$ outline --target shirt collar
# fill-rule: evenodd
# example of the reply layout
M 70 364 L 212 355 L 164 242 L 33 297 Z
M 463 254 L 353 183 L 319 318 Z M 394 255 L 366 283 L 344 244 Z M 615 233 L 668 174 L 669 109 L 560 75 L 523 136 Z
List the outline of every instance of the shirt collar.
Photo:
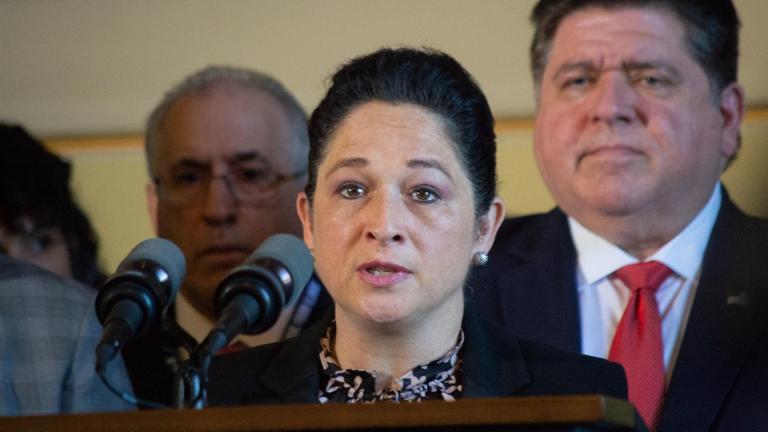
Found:
M 177 296 L 175 303 L 176 311 L 176 320 L 178 324 L 199 342 L 203 341 L 215 324 L 196 309 L 192 305 L 181 291 Z
M 203 341 L 216 324 L 196 309 L 182 293 L 177 296 L 176 305 L 176 316 L 178 325 L 186 331 L 199 342 Z M 267 330 L 261 333 L 252 335 L 243 333 L 235 336 L 231 343 L 238 343 L 250 347 L 262 345 L 278 341 L 283 339 L 296 306 L 295 302 L 294 304 L 283 308 L 276 322 Z
M 692 281 L 698 272 L 702 258 L 721 205 L 722 195 L 719 181 L 715 187 L 707 203 L 684 229 L 655 253 L 646 261 L 660 261 L 671 269 L 678 275 Z M 568 221 L 572 237 L 577 254 L 579 268 L 587 284 L 591 285 L 608 276 L 623 266 L 639 262 L 637 259 L 612 243 L 589 230 L 569 215 Z

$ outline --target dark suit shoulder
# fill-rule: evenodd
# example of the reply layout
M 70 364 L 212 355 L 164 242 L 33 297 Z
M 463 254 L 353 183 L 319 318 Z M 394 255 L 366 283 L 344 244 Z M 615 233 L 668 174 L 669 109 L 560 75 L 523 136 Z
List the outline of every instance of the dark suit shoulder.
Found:
M 511 262 L 518 262 L 523 261 L 532 247 L 532 242 L 538 241 L 548 218 L 554 211 L 546 214 L 533 214 L 504 219 L 497 233 L 492 247 L 489 252 L 490 260 L 486 266 L 474 267 L 470 270 L 469 287 L 491 287 L 497 285 L 496 279 L 509 268 Z
M 741 211 L 735 204 L 726 199 L 723 204 L 715 229 L 722 230 L 725 235 L 730 236 L 735 236 L 734 240 L 743 243 L 748 252 L 754 248 L 754 251 L 764 251 L 768 250 L 768 220 L 748 215 Z
M 552 390 L 562 394 L 602 394 L 618 398 L 627 399 L 627 386 L 623 368 L 618 364 L 599 358 L 563 350 L 523 338 L 517 338 L 520 350 L 529 368 L 532 380 L 536 385 L 530 394 L 553 394 Z
M 765 264 L 765 260 L 768 255 L 768 220 L 746 215 L 730 200 L 726 194 L 703 258 L 701 280 L 702 290 L 711 290 L 710 295 L 718 295 L 723 292 L 727 295 L 741 297 L 737 303 L 748 303 L 751 307 L 765 311 L 768 306 L 768 268 Z M 745 298 L 744 293 L 748 293 Z
M 261 377 L 269 367 L 276 356 L 289 343 L 294 340 L 290 339 L 251 348 L 243 351 L 214 356 L 209 373 L 208 399 L 211 406 L 224 405 L 241 405 L 255 402 L 249 399 L 249 395 L 257 394 L 262 395 L 269 394 L 260 381 Z
M 320 340 L 333 316 L 327 314 L 326 317 L 303 331 L 296 337 L 234 353 L 215 357 L 209 375 L 209 401 L 211 405 L 242 405 L 268 403 L 284 403 L 315 402 L 317 389 L 319 388 L 319 360 Z
M 604 394 L 619 398 L 626 398 L 627 393 L 626 382 L 622 368 L 605 360 L 563 350 L 524 338 L 517 338 L 477 312 L 473 305 L 467 304 L 462 326 L 465 332 L 464 359 L 467 397 L 556 395 L 575 394 Z
M 495 239 L 494 244 L 490 252 L 491 258 L 491 263 L 511 257 L 527 260 L 553 248 L 561 249 L 571 243 L 570 234 L 565 214 L 558 208 L 554 208 L 546 213 L 533 214 L 509 218 L 504 220 Z
M 499 244 L 503 244 L 509 241 L 519 240 L 522 237 L 527 235 L 526 233 L 537 231 L 543 222 L 545 217 L 551 213 L 538 213 L 536 214 L 532 214 L 506 218 L 502 223 L 497 234 L 494 245 Z

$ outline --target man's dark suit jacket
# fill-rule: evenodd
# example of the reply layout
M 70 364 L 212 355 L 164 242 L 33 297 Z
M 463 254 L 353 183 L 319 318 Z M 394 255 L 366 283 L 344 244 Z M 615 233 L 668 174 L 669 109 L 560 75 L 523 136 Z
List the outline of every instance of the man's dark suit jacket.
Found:
M 740 211 L 724 193 L 720 211 L 704 255 L 698 287 L 666 396 L 659 431 L 729 431 L 768 430 L 768 301 L 768 221 L 749 217 Z M 473 274 L 471 300 L 512 334 L 550 344 L 566 350 L 579 351 L 581 347 L 579 309 L 576 282 L 577 257 L 566 216 L 556 208 L 547 214 L 521 217 L 505 221 L 496 239 L 489 265 Z
M 626 398 L 626 383 L 623 370 L 619 365 L 599 359 L 559 350 L 535 342 L 520 340 L 502 334 L 500 330 L 481 320 L 469 307 L 465 313 L 463 325 L 465 340 L 463 347 L 463 396 L 469 398 L 557 394 L 603 394 L 619 398 Z M 241 405 L 263 403 L 317 403 L 322 372 L 319 359 L 320 339 L 326 331 L 330 316 L 295 338 L 214 358 L 209 377 L 209 404 L 214 405 Z

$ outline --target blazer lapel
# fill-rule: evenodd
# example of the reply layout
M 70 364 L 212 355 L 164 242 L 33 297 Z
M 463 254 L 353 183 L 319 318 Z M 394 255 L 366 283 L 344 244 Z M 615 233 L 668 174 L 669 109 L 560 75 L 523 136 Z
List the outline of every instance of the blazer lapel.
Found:
M 659 430 L 675 431 L 680 430 L 710 430 L 756 339 L 757 310 L 752 303 L 760 286 L 761 281 L 768 280 L 765 269 L 764 254 L 758 253 L 766 246 L 750 245 L 750 241 L 757 241 L 748 218 L 724 195 L 723 203 L 703 259 L 700 279 L 678 357 L 666 396 Z
M 491 259 L 500 261 L 499 266 L 492 268 L 497 274 L 498 303 L 502 309 L 503 326 L 515 336 L 541 341 L 562 349 L 578 352 L 581 348 L 578 297 L 576 289 L 576 254 L 566 217 L 558 208 L 546 214 L 532 218 L 518 219 L 522 222 L 519 227 L 513 227 Z
M 332 313 L 326 318 L 304 331 L 297 337 L 287 342 L 265 369 L 259 380 L 261 384 L 272 391 L 279 402 L 292 403 L 312 403 L 317 402 L 320 374 L 319 365 L 320 339 L 328 327 Z
M 465 341 L 462 354 L 463 368 L 463 397 L 468 398 L 498 397 L 511 395 L 530 383 L 530 378 L 524 358 L 516 341 L 512 338 L 507 338 L 503 340 L 499 337 L 500 331 L 492 328 L 474 309 L 471 305 L 466 305 L 462 327 L 465 333 Z

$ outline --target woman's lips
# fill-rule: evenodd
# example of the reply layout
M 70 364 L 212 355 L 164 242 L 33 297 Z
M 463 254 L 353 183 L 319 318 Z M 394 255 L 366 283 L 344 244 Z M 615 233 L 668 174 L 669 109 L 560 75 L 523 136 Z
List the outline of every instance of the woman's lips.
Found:
M 360 278 L 365 282 L 372 285 L 381 287 L 394 285 L 403 281 L 411 276 L 412 272 L 405 268 L 392 263 L 377 261 L 373 261 L 362 264 L 358 267 L 357 272 Z

